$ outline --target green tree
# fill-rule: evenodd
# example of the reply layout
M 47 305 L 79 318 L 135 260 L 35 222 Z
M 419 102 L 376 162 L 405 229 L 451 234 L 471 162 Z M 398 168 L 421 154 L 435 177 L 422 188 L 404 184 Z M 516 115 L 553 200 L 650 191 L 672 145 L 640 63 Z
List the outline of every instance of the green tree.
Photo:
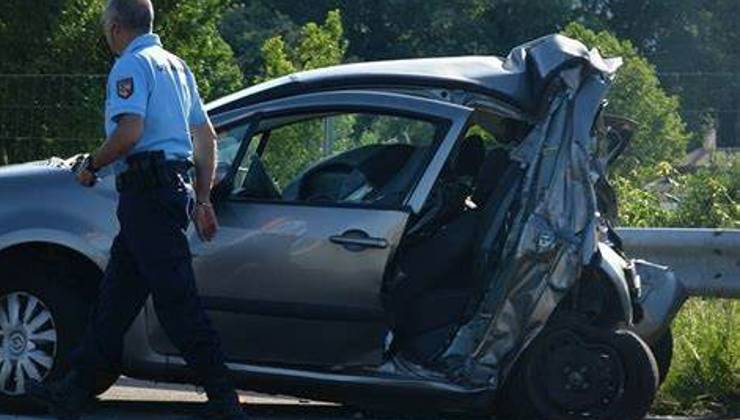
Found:
M 225 11 L 229 8 L 231 0 L 161 0 L 154 3 L 158 15 L 156 31 L 160 34 L 166 47 L 184 59 L 195 73 L 203 97 L 208 100 L 233 92 L 242 86 L 242 75 L 230 46 L 224 41 L 218 30 L 218 24 Z
M 608 112 L 628 117 L 638 122 L 638 128 L 627 151 L 618 164 L 617 174 L 625 174 L 643 180 L 656 174 L 657 164 L 664 161 L 675 162 L 684 156 L 689 136 L 680 117 L 678 98 L 667 95 L 662 88 L 654 67 L 645 58 L 641 57 L 629 41 L 620 40 L 607 31 L 595 32 L 578 23 L 571 23 L 563 30 L 566 35 L 580 40 L 590 47 L 596 47 L 604 56 L 621 56 L 625 63 L 617 74 L 615 83 L 608 97 L 609 105 Z
M 105 86 L 105 76 L 114 61 L 105 43 L 100 22 L 105 0 L 10 0 L 0 11 L 0 75 L 0 124 L 0 164 L 16 161 L 24 161 L 52 155 L 67 155 L 90 148 L 102 138 L 102 115 Z M 220 36 L 217 25 L 221 15 L 229 6 L 229 0 L 161 0 L 155 2 L 155 31 L 161 34 L 166 47 L 185 59 L 193 70 L 199 82 L 202 96 L 207 100 L 238 89 L 242 84 L 242 75 L 230 48 Z M 13 74 L 58 75 L 44 78 L 20 77 Z
M 258 1 L 240 2 L 227 10 L 224 15 L 219 26 L 221 33 L 226 41 L 232 48 L 236 58 L 245 76 L 245 80 L 254 80 L 264 66 L 264 62 L 261 49 L 267 40 L 278 35 L 291 43 L 298 39 L 301 27 L 289 17 L 262 1 Z
M 284 36 L 295 37 L 295 29 L 291 29 L 289 22 L 299 25 L 322 19 L 329 10 L 341 9 L 347 39 L 349 43 L 347 54 L 352 60 L 371 60 L 445 55 L 505 53 L 512 47 L 533 38 L 560 30 L 567 23 L 577 18 L 579 1 L 573 0 L 536 0 L 521 2 L 508 0 L 500 1 L 478 0 L 313 0 L 309 2 L 297 2 L 293 0 L 238 0 L 246 6 L 229 16 L 229 26 L 222 26 L 228 40 L 237 39 L 239 34 L 230 34 L 237 27 L 251 32 L 256 36 L 272 30 L 278 31 Z M 278 26 L 265 30 L 262 25 L 264 21 L 277 22 Z M 236 25 L 235 22 L 250 22 Z
M 343 61 L 347 46 L 344 36 L 340 11 L 329 11 L 323 24 L 309 22 L 300 29 L 300 37 L 292 42 L 286 42 L 280 34 L 266 40 L 261 48 L 263 67 L 261 74 L 255 77 L 255 82 L 262 82 L 298 71 L 314 69 L 339 64 Z M 309 162 L 315 162 L 324 154 L 322 140 L 325 128 L 320 119 L 313 119 L 308 121 L 286 126 L 276 130 L 277 136 L 271 142 L 270 153 L 265 156 L 265 162 L 273 177 L 280 187 L 285 187 L 286 182 L 295 176 L 298 168 L 304 168 Z M 331 119 L 334 130 L 340 133 L 348 132 L 354 123 L 354 116 L 344 115 Z
M 338 9 L 328 12 L 324 23 L 320 25 L 314 22 L 310 22 L 301 27 L 299 39 L 292 42 L 286 42 L 282 35 L 277 35 L 265 41 L 262 48 L 263 70 L 255 81 L 263 81 L 292 73 L 296 71 L 308 70 L 340 64 L 344 59 L 348 44 L 344 37 L 344 32 L 341 15 Z
M 588 25 L 600 29 L 608 29 L 620 37 L 630 39 L 642 54 L 658 67 L 662 74 L 661 78 L 667 91 L 681 96 L 682 115 L 692 131 L 703 132 L 709 124 L 717 127 L 720 144 L 740 146 L 740 74 L 736 70 L 740 66 L 738 17 L 737 0 L 716 0 L 708 1 L 686 0 L 584 0 L 583 7 Z M 697 136 L 691 146 L 701 145 L 701 137 Z

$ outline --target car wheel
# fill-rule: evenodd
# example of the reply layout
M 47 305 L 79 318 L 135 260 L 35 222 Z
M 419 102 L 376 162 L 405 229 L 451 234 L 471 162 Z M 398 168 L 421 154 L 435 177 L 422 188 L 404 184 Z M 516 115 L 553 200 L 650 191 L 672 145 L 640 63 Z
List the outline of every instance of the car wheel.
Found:
M 66 362 L 70 352 L 79 342 L 88 319 L 89 305 L 77 294 L 54 281 L 46 279 L 43 275 L 29 267 L 29 272 L 23 275 L 16 274 L 10 278 L 4 277 L 0 286 L 0 409 L 5 410 L 22 410 L 34 407 L 25 397 L 25 385 L 30 379 L 43 380 L 60 378 L 68 369 Z M 103 392 L 115 382 L 117 375 L 103 374 L 97 380 L 95 393 Z
M 658 373 L 654 358 L 648 346 L 634 333 L 624 330 L 601 330 L 581 326 L 546 328 L 531 344 L 513 368 L 499 396 L 499 407 L 504 418 L 581 419 L 641 419 L 647 414 L 657 390 Z
M 659 381 L 662 385 L 670 370 L 673 354 L 673 347 L 674 347 L 672 331 L 668 328 L 651 347 L 656 361 L 659 373 Z

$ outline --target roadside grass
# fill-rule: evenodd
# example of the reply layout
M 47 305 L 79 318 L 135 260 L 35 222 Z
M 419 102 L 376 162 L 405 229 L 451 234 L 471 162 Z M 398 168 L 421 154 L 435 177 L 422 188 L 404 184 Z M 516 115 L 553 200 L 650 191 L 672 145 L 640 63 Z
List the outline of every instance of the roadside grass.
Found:
M 674 341 L 674 355 L 671 370 L 658 395 L 653 410 L 656 414 L 677 414 L 690 415 L 739 413 L 740 409 L 740 301 L 709 299 L 692 299 L 686 303 L 673 323 Z

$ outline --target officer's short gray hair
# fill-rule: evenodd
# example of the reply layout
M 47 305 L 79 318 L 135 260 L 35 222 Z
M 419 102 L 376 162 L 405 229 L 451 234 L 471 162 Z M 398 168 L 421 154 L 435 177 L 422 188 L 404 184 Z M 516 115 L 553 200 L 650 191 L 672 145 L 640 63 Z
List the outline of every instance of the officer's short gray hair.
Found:
M 108 0 L 105 10 L 105 19 L 115 22 L 130 30 L 137 32 L 151 32 L 153 27 L 154 13 L 153 6 L 151 0 Z

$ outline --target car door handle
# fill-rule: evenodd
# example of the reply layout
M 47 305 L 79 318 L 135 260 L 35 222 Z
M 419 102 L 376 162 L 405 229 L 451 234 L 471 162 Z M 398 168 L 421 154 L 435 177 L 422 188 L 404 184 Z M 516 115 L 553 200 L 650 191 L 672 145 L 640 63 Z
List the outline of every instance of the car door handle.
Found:
M 367 248 L 376 248 L 383 249 L 389 246 L 387 239 L 371 237 L 365 232 L 360 230 L 351 230 L 339 235 L 334 235 L 329 238 L 332 243 L 339 244 L 352 251 L 358 251 Z

